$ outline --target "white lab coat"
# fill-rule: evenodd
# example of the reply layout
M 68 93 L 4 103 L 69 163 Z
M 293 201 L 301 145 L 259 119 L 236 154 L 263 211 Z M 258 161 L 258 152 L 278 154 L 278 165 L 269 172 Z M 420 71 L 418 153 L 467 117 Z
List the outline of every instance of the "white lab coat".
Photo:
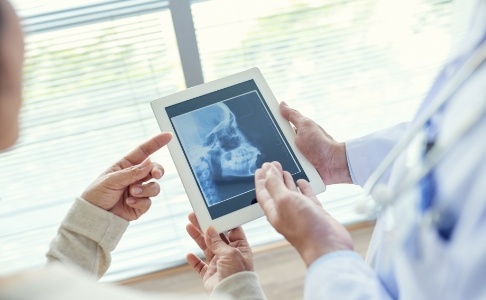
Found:
M 418 208 L 419 196 L 412 191 L 402 200 L 386 209 L 378 218 L 366 262 L 355 253 L 350 251 L 337 252 L 322 256 L 310 266 L 305 283 L 305 299 L 486 299 L 486 115 L 483 114 L 478 123 L 458 140 L 434 169 L 437 186 L 434 207 L 445 207 L 454 212 L 456 222 L 450 239 L 442 239 L 432 221 L 428 223 Z M 360 139 L 347 142 L 347 157 L 354 183 L 362 186 L 389 150 L 409 127 L 403 124 Z M 443 139 L 468 117 L 468 113 L 486 101 L 486 61 L 448 101 L 445 110 L 436 114 L 439 121 L 437 141 Z M 458 53 L 466 52 L 485 35 L 486 28 L 486 0 L 476 0 L 474 8 L 474 24 Z M 407 154 L 405 153 L 397 159 L 390 172 L 381 179 L 393 190 L 407 172 L 405 162 Z M 421 113 L 426 105 L 416 114 Z

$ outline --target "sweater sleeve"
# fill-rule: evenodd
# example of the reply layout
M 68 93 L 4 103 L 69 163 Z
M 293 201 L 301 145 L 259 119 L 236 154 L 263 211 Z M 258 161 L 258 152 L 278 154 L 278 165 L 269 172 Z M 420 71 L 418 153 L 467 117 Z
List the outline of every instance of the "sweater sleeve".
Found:
M 233 275 L 221 281 L 215 288 L 209 298 L 211 300 L 262 300 L 266 299 L 262 289 L 259 284 L 257 275 L 253 272 L 248 271 L 246 272 L 240 272 Z
M 58 262 L 79 267 L 83 270 L 101 277 L 109 267 L 111 259 L 111 253 L 115 248 L 128 226 L 129 222 L 91 204 L 78 197 L 62 222 L 57 234 L 51 243 L 47 256 L 49 265 L 54 265 Z M 240 272 L 225 279 L 216 286 L 210 298 L 215 300 L 238 299 L 248 299 L 257 300 L 266 298 L 259 284 L 257 275 L 253 272 Z
M 407 127 L 407 123 L 402 123 L 386 129 L 384 129 L 363 137 L 346 141 L 346 155 L 351 176 L 354 184 L 363 186 L 370 176 L 390 151 L 404 133 Z M 379 180 L 384 183 L 388 181 L 390 169 L 383 177 Z
M 129 222 L 86 201 L 78 197 L 62 222 L 56 236 L 50 244 L 50 248 L 46 255 L 49 263 L 56 261 L 75 265 L 88 272 L 96 275 L 99 279 L 107 270 L 111 261 L 111 252 L 115 249 L 123 234 L 128 226 Z
M 63 300 L 67 299 L 72 300 L 100 299 L 107 300 L 153 300 L 174 299 L 174 295 L 164 293 L 156 294 L 152 292 L 145 292 L 139 291 L 123 286 L 107 283 L 101 284 L 97 282 L 90 276 L 78 269 L 71 266 L 67 266 L 58 262 L 53 262 L 41 269 L 19 273 L 8 278 L 3 278 L 0 282 L 0 299 L 17 300 Z
M 374 271 L 364 261 L 355 251 L 340 251 L 328 254 L 321 257 L 312 263 L 308 270 L 305 281 L 304 294 L 304 299 L 308 300 L 327 299 L 347 299 L 351 300 L 356 299 L 392 299 Z

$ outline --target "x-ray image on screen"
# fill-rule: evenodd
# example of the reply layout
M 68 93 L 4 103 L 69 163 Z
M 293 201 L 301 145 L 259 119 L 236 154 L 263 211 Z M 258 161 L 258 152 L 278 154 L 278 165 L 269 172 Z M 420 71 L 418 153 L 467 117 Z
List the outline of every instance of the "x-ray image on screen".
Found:
M 285 169 L 293 175 L 295 180 L 307 177 L 276 124 L 267 106 L 253 81 L 248 81 L 176 104 L 167 108 L 167 112 L 169 116 L 184 153 L 212 218 L 218 217 L 256 203 L 254 173 L 264 162 L 279 161 Z
M 254 175 L 256 170 L 266 161 L 279 161 L 290 172 L 298 172 L 299 168 L 289 152 L 256 91 L 252 91 L 181 114 L 171 118 L 187 158 L 208 206 L 212 206 L 227 200 L 232 199 L 255 189 Z
M 243 133 L 239 128 L 234 114 L 225 103 L 216 103 L 177 117 L 173 119 L 174 124 L 178 129 L 180 137 L 190 163 L 205 196 L 207 204 L 211 206 L 225 200 L 230 197 L 245 191 L 245 186 L 241 190 L 237 188 L 253 180 L 253 176 L 257 167 L 256 162 L 261 152 L 248 141 Z M 229 194 L 217 185 L 227 185 L 230 181 L 235 189 Z

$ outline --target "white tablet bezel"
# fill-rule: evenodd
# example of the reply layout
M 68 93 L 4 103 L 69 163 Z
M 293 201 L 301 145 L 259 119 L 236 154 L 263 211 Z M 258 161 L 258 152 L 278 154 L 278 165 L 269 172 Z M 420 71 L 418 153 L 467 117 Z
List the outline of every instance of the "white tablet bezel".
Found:
M 212 220 L 205 201 L 200 191 L 199 186 L 189 163 L 186 158 L 180 142 L 167 112 L 166 108 L 182 102 L 190 100 L 246 81 L 253 80 L 286 140 L 303 170 L 316 194 L 323 192 L 326 187 L 318 173 L 312 165 L 302 154 L 295 145 L 295 133 L 289 122 L 282 117 L 279 111 L 279 104 L 258 68 L 254 68 L 223 78 L 196 86 L 177 93 L 160 98 L 151 102 L 151 106 L 160 128 L 163 131 L 174 133 L 173 140 L 168 144 L 168 148 L 201 228 L 204 232 L 209 226 L 213 226 L 218 232 L 223 232 L 265 215 L 258 204 L 253 204 Z

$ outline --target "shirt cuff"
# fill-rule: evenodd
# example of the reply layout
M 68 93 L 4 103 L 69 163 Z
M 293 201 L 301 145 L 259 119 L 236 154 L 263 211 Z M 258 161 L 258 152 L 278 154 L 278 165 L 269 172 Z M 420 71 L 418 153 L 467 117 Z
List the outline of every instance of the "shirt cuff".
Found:
M 81 198 L 77 198 L 63 221 L 62 226 L 71 231 L 87 237 L 97 243 L 103 248 L 108 250 L 113 251 L 121 239 L 129 224 L 129 222 L 107 211 L 92 204 Z
M 317 259 L 309 266 L 307 274 L 309 276 L 318 269 L 322 268 L 322 265 L 329 263 L 331 261 L 335 262 L 336 261 L 344 259 L 347 260 L 358 260 L 363 261 L 363 259 L 357 252 L 350 250 L 344 250 L 342 251 L 338 251 L 332 252 L 328 254 L 323 255 Z
M 305 279 L 304 294 L 304 299 L 314 300 L 321 299 L 392 299 L 380 279 L 371 267 L 365 263 L 364 259 L 357 253 L 353 251 L 348 250 L 335 252 L 322 256 L 312 263 L 308 271 Z
M 363 149 L 366 149 L 367 144 L 364 139 L 354 139 L 345 142 L 346 148 L 346 157 L 352 180 L 354 184 L 359 185 L 363 187 L 364 185 L 376 166 L 371 163 L 367 154 Z
M 260 286 L 258 281 L 258 277 L 255 272 L 249 271 L 245 271 L 236 273 L 224 279 L 218 284 L 216 286 L 211 294 L 209 299 L 228 300 L 233 299 L 262 300 L 266 298 Z
M 407 127 L 407 123 L 402 123 L 395 126 L 377 131 L 371 134 L 358 138 L 346 141 L 345 143 L 346 151 L 346 156 L 353 183 L 363 187 L 367 180 L 378 166 L 389 153 L 392 148 L 404 133 Z M 379 181 L 382 183 L 386 183 L 390 175 L 391 168 L 389 168 L 381 177 Z
M 351 162 L 350 157 L 349 158 L 347 147 L 348 149 L 348 142 L 345 143 L 346 150 L 345 153 L 348 166 L 348 167 L 353 184 L 357 185 L 357 181 L 358 182 L 354 173 Z

